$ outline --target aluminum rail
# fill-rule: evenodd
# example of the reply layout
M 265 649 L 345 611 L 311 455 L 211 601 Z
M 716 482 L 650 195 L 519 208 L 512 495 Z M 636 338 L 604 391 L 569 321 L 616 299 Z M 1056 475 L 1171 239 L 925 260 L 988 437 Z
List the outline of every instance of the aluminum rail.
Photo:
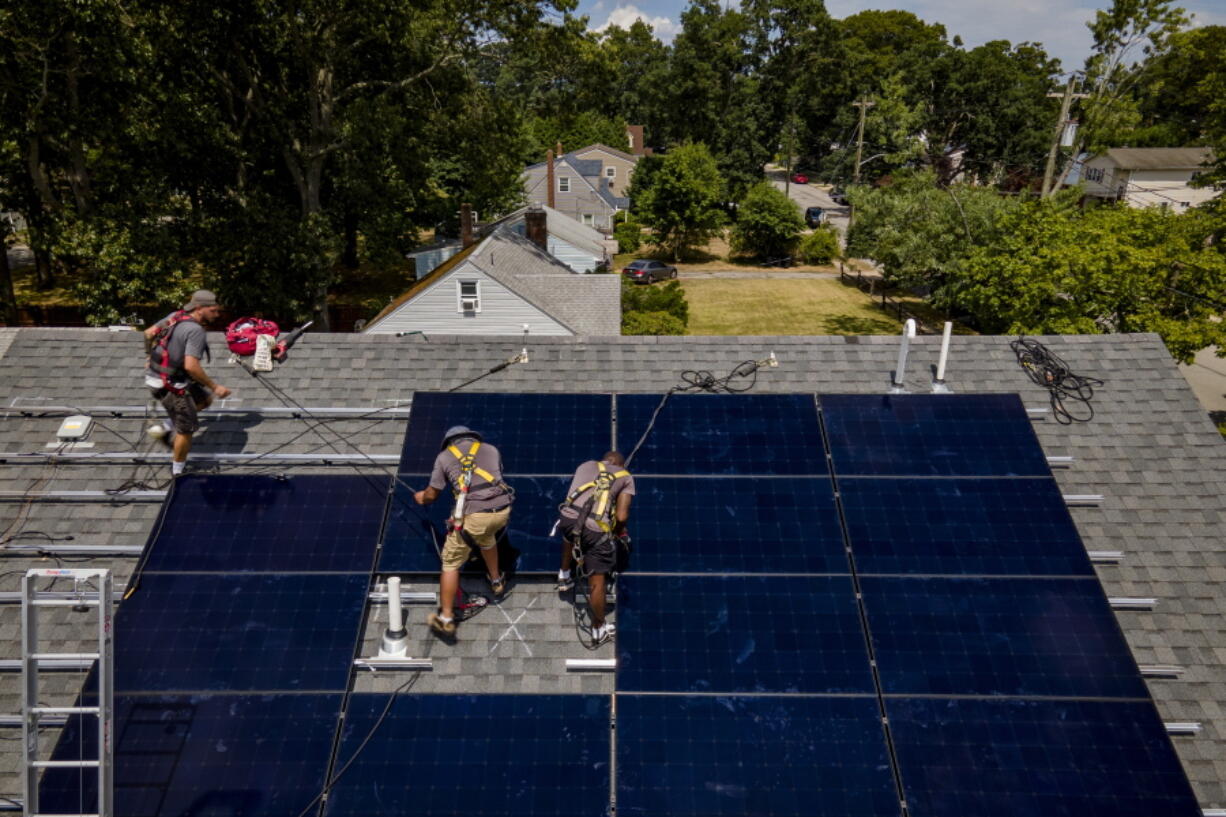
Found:
M 226 416 L 255 414 L 278 419 L 284 418 L 295 419 L 306 418 L 321 419 L 374 419 L 378 418 L 401 419 L 408 417 L 410 409 L 406 400 L 406 405 L 381 407 L 317 407 L 305 406 L 301 408 L 281 406 L 224 407 L 212 407 L 200 413 L 204 416 Z M 142 418 L 151 417 L 149 408 L 141 405 L 121 405 L 73 406 L 49 404 L 32 406 L 14 405 L 0 407 L 0 417 L 14 416 L 27 417 L 45 416 L 55 414 Z

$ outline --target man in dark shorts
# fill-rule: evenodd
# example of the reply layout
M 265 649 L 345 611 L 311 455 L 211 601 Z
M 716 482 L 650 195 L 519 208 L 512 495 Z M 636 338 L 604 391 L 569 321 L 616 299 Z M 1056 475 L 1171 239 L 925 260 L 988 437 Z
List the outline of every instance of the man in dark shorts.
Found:
M 168 441 L 173 449 L 172 474 L 176 476 L 182 473 L 192 444 L 192 439 L 199 426 L 198 412 L 210 405 L 214 397 L 225 399 L 232 391 L 212 380 L 200 364 L 202 359 L 210 359 L 205 324 L 217 319 L 221 311 L 213 292 L 197 290 L 182 310 L 173 313 L 145 331 L 145 335 L 150 344 L 150 355 L 145 379 L 154 399 L 161 403 L 170 419 L 147 430 L 151 437 Z
M 474 549 L 479 551 L 487 570 L 487 577 L 495 598 L 506 592 L 506 579 L 498 564 L 497 538 L 508 523 L 513 494 L 503 479 L 501 455 L 497 448 L 483 441 L 478 433 L 462 425 L 452 427 L 445 432 L 440 452 L 436 458 L 428 487 L 414 494 L 415 501 L 421 505 L 432 504 L 450 484 L 457 500 L 457 510 L 453 512 L 442 553 L 442 569 L 440 577 L 440 610 L 428 616 L 428 624 L 435 633 L 449 639 L 455 635 L 454 605 L 459 589 L 459 573 Z
M 567 498 L 559 508 L 558 530 L 562 533 L 562 553 L 557 585 L 559 591 L 569 590 L 574 585 L 571 570 L 575 562 L 573 549 L 577 543 L 582 554 L 581 570 L 589 579 L 589 602 L 592 613 L 592 637 L 596 645 L 611 640 L 615 631 L 614 625 L 605 621 L 606 576 L 614 570 L 618 555 L 618 539 L 624 535 L 629 515 L 631 500 L 635 493 L 634 479 L 624 467 L 624 457 L 616 451 L 609 451 L 598 461 L 589 461 L 580 465 L 574 474 Z

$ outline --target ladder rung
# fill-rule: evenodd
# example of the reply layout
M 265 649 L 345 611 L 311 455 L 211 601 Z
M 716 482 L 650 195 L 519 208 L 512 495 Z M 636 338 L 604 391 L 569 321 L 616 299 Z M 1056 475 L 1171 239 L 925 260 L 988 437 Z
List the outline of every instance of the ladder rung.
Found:
M 89 606 L 96 606 L 100 603 L 96 598 L 68 599 L 58 599 L 54 598 L 42 599 L 34 598 L 28 603 L 33 606 L 44 607 L 66 607 Z
M 100 708 L 96 706 L 80 707 L 59 707 L 37 706 L 31 708 L 31 712 L 38 714 L 100 714 Z
M 97 760 L 81 760 L 63 761 L 48 760 L 44 761 L 33 761 L 29 764 L 36 768 L 98 768 L 101 762 Z
M 38 661 L 52 659 L 75 660 L 98 660 L 101 656 L 97 653 L 31 653 L 29 658 Z

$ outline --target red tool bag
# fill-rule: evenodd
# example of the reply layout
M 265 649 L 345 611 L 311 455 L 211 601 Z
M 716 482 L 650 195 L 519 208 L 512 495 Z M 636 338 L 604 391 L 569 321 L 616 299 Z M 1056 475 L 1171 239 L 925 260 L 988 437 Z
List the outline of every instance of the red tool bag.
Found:
M 249 356 L 254 354 L 257 348 L 256 339 L 258 335 L 270 335 L 276 338 L 279 334 L 279 327 L 275 322 L 255 317 L 244 317 L 236 320 L 229 325 L 226 331 L 226 341 L 231 351 L 240 356 Z

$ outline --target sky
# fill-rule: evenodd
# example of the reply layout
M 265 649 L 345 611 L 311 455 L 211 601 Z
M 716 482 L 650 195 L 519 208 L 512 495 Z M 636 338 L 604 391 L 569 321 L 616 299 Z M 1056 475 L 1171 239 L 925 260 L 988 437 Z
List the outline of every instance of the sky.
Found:
M 1040 42 L 1050 55 L 1060 58 L 1064 70 L 1080 69 L 1092 43 L 1085 22 L 1092 18 L 1096 10 L 1110 7 L 1110 0 L 891 0 L 825 0 L 826 7 L 833 16 L 840 18 L 868 9 L 900 9 L 913 12 L 927 22 L 944 24 L 950 37 L 960 34 L 968 49 L 995 39 Z M 680 15 L 687 2 L 683 0 L 580 0 L 578 13 L 588 15 L 591 27 L 600 29 L 611 23 L 626 27 L 638 17 L 652 25 L 657 37 L 669 43 L 680 29 Z M 1226 0 L 1183 0 L 1177 4 L 1196 16 L 1194 24 L 1226 25 Z

